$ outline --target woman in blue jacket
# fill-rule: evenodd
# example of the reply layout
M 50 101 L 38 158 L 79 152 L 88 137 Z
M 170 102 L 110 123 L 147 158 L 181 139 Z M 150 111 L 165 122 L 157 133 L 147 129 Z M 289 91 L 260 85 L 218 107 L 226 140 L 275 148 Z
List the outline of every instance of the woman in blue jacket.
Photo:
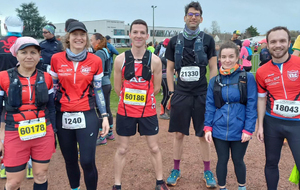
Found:
M 231 156 L 234 164 L 237 180 L 239 184 L 238 190 L 246 190 L 246 167 L 243 159 L 250 139 L 252 134 L 255 130 L 255 126 L 257 117 L 257 86 L 253 75 L 242 70 L 238 64 L 239 54 L 238 46 L 231 42 L 227 42 L 220 47 L 219 59 L 221 63 L 220 74 L 210 80 L 207 93 L 205 118 L 204 127 L 206 141 L 210 142 L 214 141 L 215 146 L 218 157 L 216 172 L 220 189 L 226 190 L 226 186 L 227 166 L 229 158 L 229 152 L 231 149 Z

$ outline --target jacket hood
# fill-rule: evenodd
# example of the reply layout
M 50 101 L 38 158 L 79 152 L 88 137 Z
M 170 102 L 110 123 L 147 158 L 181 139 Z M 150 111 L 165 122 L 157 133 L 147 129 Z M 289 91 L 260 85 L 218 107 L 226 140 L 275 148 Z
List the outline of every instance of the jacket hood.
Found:
M 250 46 L 250 40 L 244 40 L 243 44 L 241 45 L 248 47 Z

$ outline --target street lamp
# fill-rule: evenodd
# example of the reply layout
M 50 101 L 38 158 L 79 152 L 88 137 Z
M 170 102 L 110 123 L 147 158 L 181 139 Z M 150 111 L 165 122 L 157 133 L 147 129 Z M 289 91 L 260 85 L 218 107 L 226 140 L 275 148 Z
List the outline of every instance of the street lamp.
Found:
M 153 34 L 152 32 L 153 38 L 153 45 L 154 43 L 154 38 L 155 34 L 154 27 L 154 9 L 158 7 L 153 5 L 151 6 L 153 9 Z

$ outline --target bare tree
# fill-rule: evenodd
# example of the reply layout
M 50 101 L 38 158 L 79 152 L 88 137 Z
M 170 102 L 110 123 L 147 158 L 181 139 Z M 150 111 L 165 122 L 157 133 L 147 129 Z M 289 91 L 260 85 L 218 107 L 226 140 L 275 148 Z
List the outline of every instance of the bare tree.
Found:
M 217 22 L 218 21 L 212 21 L 211 27 L 212 35 L 215 35 L 220 34 L 220 27 Z

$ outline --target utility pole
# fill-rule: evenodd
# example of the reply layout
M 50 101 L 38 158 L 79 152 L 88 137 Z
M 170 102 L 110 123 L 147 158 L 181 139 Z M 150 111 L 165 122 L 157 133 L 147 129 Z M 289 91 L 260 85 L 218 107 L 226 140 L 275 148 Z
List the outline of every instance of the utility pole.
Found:
M 154 9 L 158 7 L 153 5 L 151 6 L 153 9 L 153 29 L 152 33 L 153 37 L 153 42 L 152 43 L 154 44 L 155 31 L 154 28 Z

